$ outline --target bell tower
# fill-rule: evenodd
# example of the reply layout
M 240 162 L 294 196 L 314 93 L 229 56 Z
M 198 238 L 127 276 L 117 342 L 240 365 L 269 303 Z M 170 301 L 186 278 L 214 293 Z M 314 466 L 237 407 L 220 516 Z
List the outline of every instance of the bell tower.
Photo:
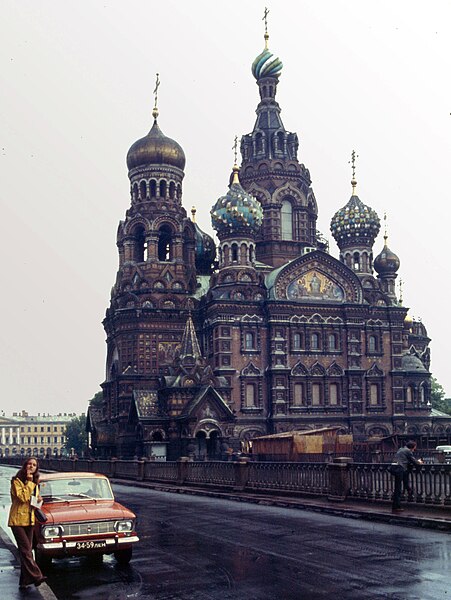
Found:
M 259 87 L 260 101 L 256 109 L 257 117 L 252 133 L 243 136 L 241 142 L 242 165 L 240 171 L 240 180 L 244 189 L 258 199 L 263 208 L 263 224 L 257 239 L 257 257 L 260 262 L 277 267 L 303 254 L 308 249 L 316 249 L 318 245 L 316 232 L 317 206 L 308 169 L 297 160 L 299 142 L 297 134 L 289 132 L 285 129 L 280 116 L 281 110 L 276 98 L 277 87 L 282 69 L 282 62 L 268 50 L 267 15 L 269 11 L 265 10 L 265 49 L 252 63 L 252 73 Z

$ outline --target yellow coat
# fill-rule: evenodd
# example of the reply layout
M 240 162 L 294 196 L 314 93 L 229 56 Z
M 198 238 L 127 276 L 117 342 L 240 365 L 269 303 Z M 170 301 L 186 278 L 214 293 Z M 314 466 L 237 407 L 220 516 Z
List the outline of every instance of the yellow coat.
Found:
M 30 501 L 36 486 L 34 482 L 28 480 L 25 484 L 17 477 L 12 480 L 10 493 L 12 503 L 9 515 L 8 526 L 27 526 L 35 524 L 35 518 L 34 511 L 31 507 Z

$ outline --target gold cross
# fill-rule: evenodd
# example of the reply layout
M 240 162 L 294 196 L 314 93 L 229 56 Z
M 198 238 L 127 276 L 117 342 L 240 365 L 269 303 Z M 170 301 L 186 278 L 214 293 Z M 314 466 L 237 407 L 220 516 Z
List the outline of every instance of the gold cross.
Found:
M 156 81 L 155 88 L 153 92 L 153 93 L 155 97 L 155 109 L 157 106 L 157 100 L 158 92 L 158 88 L 160 85 L 159 73 L 157 73 L 156 76 Z
M 348 164 L 352 164 L 352 178 L 355 179 L 355 166 L 356 158 L 360 158 L 358 154 L 357 156 L 354 149 L 351 154 L 351 161 L 348 161 Z
M 265 23 L 265 33 L 264 37 L 265 41 L 265 47 L 267 50 L 268 44 L 268 40 L 269 38 L 267 26 L 267 19 L 269 12 L 269 10 L 266 6 L 265 8 L 264 15 L 262 19 Z
M 234 151 L 234 163 L 237 164 L 237 152 L 238 140 L 238 136 L 236 135 L 234 139 L 234 143 L 233 147 Z

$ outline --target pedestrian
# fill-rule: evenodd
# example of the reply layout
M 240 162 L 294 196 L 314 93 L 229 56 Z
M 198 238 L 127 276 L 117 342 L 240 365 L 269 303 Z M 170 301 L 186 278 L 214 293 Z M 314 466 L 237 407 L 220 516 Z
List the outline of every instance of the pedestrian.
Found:
M 416 459 L 413 454 L 416 449 L 416 442 L 410 441 L 406 443 L 405 447 L 399 449 L 396 454 L 394 459 L 394 463 L 399 465 L 399 469 L 393 472 L 394 478 L 394 489 L 392 503 L 392 512 L 396 513 L 402 511 L 401 504 L 401 498 L 402 488 L 409 496 L 412 494 L 412 490 L 409 484 L 409 476 L 413 466 L 416 465 L 423 465 L 423 459 Z
M 34 559 L 32 550 L 33 536 L 33 531 L 35 520 L 34 510 L 31 504 L 31 499 L 35 492 L 39 493 L 39 479 L 38 460 L 33 457 L 26 459 L 21 468 L 11 480 L 11 508 L 9 514 L 8 525 L 11 529 L 16 540 L 19 552 L 21 568 L 19 583 L 19 589 L 23 590 L 32 583 L 37 587 L 47 579 L 42 573 Z

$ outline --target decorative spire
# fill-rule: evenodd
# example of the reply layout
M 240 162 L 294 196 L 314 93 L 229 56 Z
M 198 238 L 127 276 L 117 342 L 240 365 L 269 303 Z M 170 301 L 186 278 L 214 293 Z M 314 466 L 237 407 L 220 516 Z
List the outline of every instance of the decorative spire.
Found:
M 355 195 L 355 191 L 357 183 L 355 176 L 356 162 L 356 158 L 360 158 L 358 154 L 357 156 L 354 149 L 351 154 L 351 159 L 352 160 L 347 163 L 352 165 L 352 178 L 351 182 L 352 188 L 352 195 Z
M 191 219 L 193 223 L 195 223 L 196 207 L 194 206 L 192 206 L 191 211 L 192 219 Z
M 384 237 L 383 235 L 384 241 L 384 246 L 387 246 L 388 233 L 387 232 L 387 214 L 388 213 L 384 212 Z
M 191 314 L 190 314 L 186 323 L 184 332 L 183 334 L 180 352 L 180 358 L 182 359 L 189 356 L 193 357 L 197 359 L 201 357 L 201 353 L 197 337 L 192 319 Z
M 156 73 L 156 81 L 155 88 L 153 92 L 153 93 L 155 97 L 154 107 L 152 112 L 152 116 L 153 116 L 155 121 L 156 121 L 159 114 L 158 107 L 157 108 L 158 94 L 158 88 L 160 84 L 159 73 Z
M 403 281 L 400 277 L 399 284 L 399 305 L 402 306 L 403 304 Z
M 265 42 L 265 48 L 267 51 L 268 47 L 268 43 L 269 37 L 267 25 L 267 19 L 269 12 L 269 10 L 266 6 L 265 8 L 264 15 L 262 19 L 265 23 L 265 32 L 264 36 Z

